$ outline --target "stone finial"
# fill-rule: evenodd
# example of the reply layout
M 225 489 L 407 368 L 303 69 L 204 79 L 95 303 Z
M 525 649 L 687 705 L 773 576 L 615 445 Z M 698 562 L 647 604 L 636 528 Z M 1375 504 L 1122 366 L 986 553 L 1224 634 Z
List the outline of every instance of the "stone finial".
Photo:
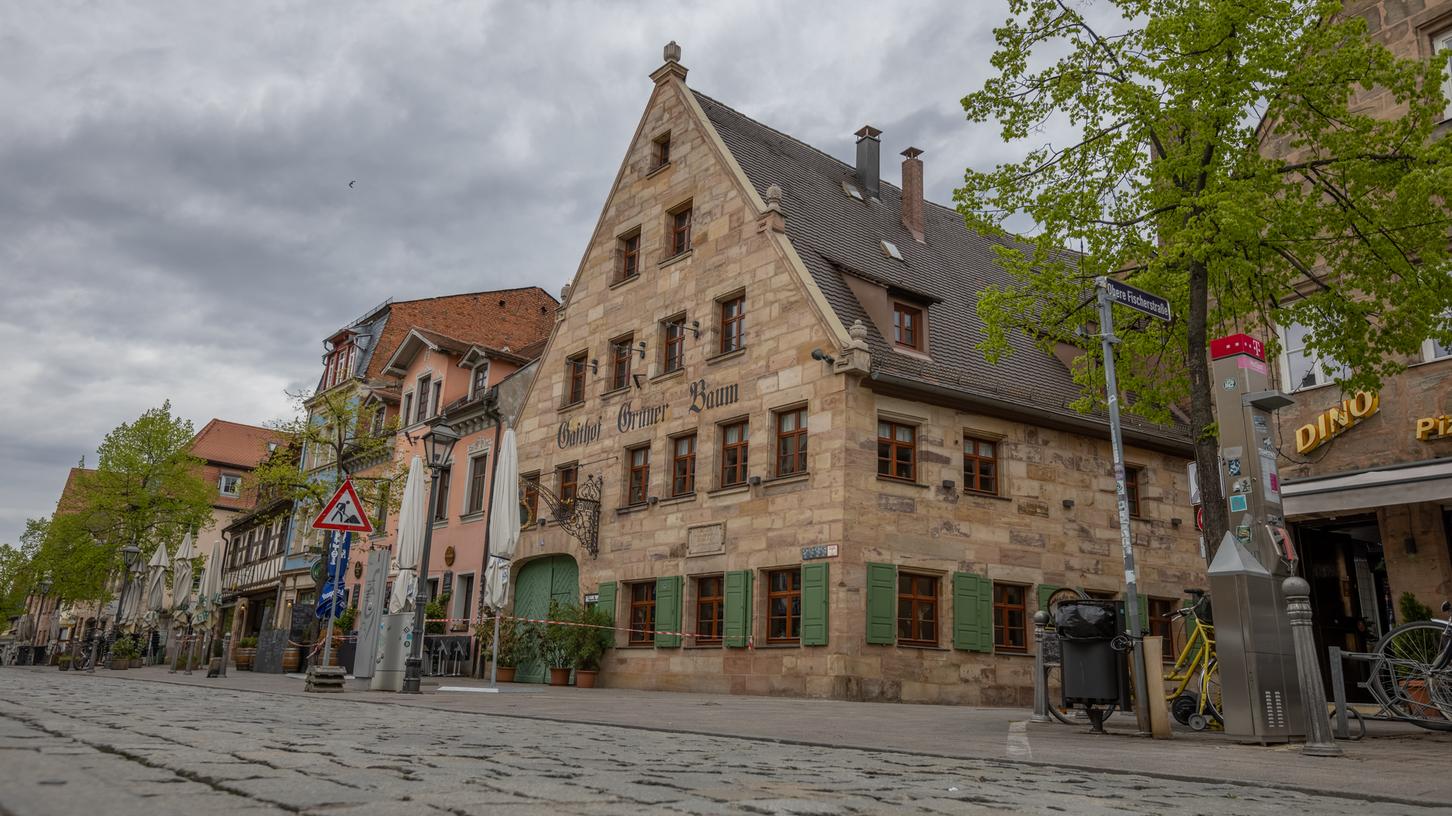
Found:
M 680 62 L 682 51 L 681 47 L 673 40 L 665 45 L 663 51 L 663 58 L 665 62 Z
M 566 284 L 562 286 L 560 294 L 560 300 L 562 304 L 568 301 L 571 290 L 571 284 Z
M 781 202 L 782 190 L 779 185 L 772 183 L 766 190 L 766 205 L 768 209 L 779 210 Z
M 849 336 L 854 344 L 859 343 L 865 343 L 869 331 L 861 319 L 857 319 L 848 329 Z
M 674 77 L 684 81 L 687 75 L 687 68 L 680 63 L 681 53 L 681 47 L 674 41 L 670 41 L 663 49 L 664 63 L 651 74 L 652 79 L 658 86 Z

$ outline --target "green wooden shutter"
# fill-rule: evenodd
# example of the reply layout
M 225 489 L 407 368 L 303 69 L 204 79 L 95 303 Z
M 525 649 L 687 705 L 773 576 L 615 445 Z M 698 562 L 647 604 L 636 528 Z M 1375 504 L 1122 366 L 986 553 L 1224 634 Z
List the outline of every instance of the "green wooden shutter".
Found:
M 667 634 L 681 631 L 682 578 L 678 576 L 659 577 L 656 582 L 655 615 L 655 627 L 658 631 L 654 636 L 654 646 L 659 647 L 680 647 L 682 638 L 677 634 Z
M 1045 584 L 1040 584 L 1037 591 L 1038 599 L 1038 608 L 1043 611 L 1048 612 L 1048 601 L 1051 595 L 1061 587 Z
M 1142 631 L 1149 631 L 1148 596 L 1144 594 L 1137 593 L 1139 612 L 1139 622 Z
M 890 645 L 895 643 L 897 597 L 897 573 L 895 565 L 879 563 L 867 563 L 867 594 L 866 603 L 867 625 L 866 642 L 870 644 Z
M 610 618 L 611 623 L 615 622 L 616 612 L 617 586 L 616 582 L 606 582 L 600 584 L 597 590 L 598 597 L 596 608 L 601 611 Z
M 801 599 L 801 643 L 807 646 L 825 646 L 828 642 L 830 585 L 828 563 L 821 562 L 805 564 L 801 567 L 802 590 Z
M 724 591 L 724 625 L 723 642 L 726 647 L 747 647 L 752 628 L 752 590 L 753 576 L 750 570 L 725 572 Z
M 955 572 L 953 576 L 953 640 L 954 648 L 982 652 L 991 652 L 993 646 L 992 583 L 984 576 L 969 573 Z

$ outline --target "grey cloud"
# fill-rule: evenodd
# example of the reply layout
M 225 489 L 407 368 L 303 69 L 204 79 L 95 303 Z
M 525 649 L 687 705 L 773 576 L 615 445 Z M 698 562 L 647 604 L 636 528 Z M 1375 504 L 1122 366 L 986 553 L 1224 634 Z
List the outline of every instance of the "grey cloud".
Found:
M 199 426 L 212 416 L 257 423 L 288 411 L 282 389 L 316 380 L 322 337 L 380 301 L 534 283 L 554 292 L 571 277 L 651 88 L 648 77 L 667 39 L 681 42 L 692 86 L 845 160 L 852 159 L 852 132 L 868 120 L 885 129 L 884 176 L 897 180 L 890 158 L 910 143 L 926 150 L 928 196 L 947 204 L 964 168 L 1008 158 L 992 127 L 965 124 L 958 100 L 990 71 L 991 27 L 1006 13 L 964 3 L 754 2 L 725 4 L 592 3 L 226 4 L 9 4 L 0 10 L 0 103 L 8 117 L 0 136 L 0 358 L 9 386 L 0 417 L 0 542 L 16 537 L 25 517 L 50 513 L 67 470 L 115 425 L 168 398 Z

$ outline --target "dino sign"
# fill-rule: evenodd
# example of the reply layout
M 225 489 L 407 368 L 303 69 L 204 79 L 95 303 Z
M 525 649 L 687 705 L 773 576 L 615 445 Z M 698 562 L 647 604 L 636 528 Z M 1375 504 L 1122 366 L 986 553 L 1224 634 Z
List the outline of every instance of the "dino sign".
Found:
M 333 530 L 333 531 L 371 533 L 373 529 L 362 506 L 350 479 L 343 482 L 311 524 L 312 529 Z

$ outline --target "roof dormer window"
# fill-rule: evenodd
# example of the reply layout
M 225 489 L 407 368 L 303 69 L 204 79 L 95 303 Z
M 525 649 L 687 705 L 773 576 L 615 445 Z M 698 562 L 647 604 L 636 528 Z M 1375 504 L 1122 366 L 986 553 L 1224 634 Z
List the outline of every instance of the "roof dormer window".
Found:
M 922 309 L 896 300 L 893 304 L 893 339 L 896 346 L 915 351 L 923 351 L 926 325 L 923 317 L 924 313 Z
M 474 367 L 471 379 L 471 398 L 477 399 L 488 389 L 489 365 L 487 358 Z

